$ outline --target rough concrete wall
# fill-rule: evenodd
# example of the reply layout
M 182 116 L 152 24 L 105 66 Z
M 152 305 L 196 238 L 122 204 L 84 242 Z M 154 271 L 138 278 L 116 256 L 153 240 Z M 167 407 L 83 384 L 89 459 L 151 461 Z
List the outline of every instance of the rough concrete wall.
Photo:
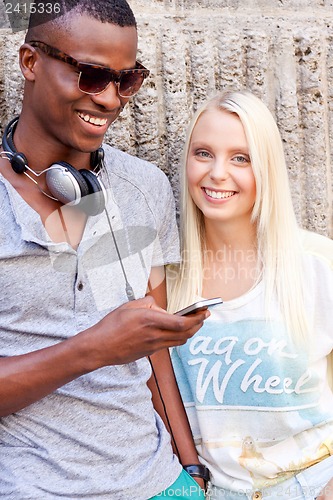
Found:
M 262 98 L 276 117 L 284 142 L 295 208 L 299 222 L 302 226 L 333 237 L 333 0 L 129 0 L 138 20 L 140 60 L 152 70 L 149 80 L 110 130 L 107 137 L 108 141 L 126 151 L 155 162 L 169 175 L 176 197 L 178 197 L 178 171 L 186 126 L 192 113 L 205 98 L 220 89 L 231 87 L 246 87 Z M 15 113 L 19 113 L 22 85 L 15 49 L 23 37 L 22 33 L 13 34 L 3 31 L 0 41 L 0 115 L 4 123 Z

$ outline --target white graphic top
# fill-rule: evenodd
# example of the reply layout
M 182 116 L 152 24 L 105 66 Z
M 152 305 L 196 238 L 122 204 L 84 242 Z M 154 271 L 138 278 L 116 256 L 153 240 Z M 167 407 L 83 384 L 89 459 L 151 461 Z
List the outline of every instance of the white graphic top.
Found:
M 306 304 L 310 319 L 313 343 L 307 352 L 303 352 L 290 339 L 276 309 L 269 321 L 265 321 L 263 307 L 263 282 L 242 297 L 211 308 L 211 316 L 200 331 L 183 346 L 173 349 L 172 358 L 177 378 L 200 456 L 211 471 L 214 485 L 236 491 L 247 491 L 276 484 L 330 455 L 333 449 L 333 395 L 326 379 L 326 357 L 333 349 L 333 330 L 331 318 L 333 307 L 333 270 L 329 259 L 316 255 L 311 250 L 305 257 L 306 278 L 308 282 Z

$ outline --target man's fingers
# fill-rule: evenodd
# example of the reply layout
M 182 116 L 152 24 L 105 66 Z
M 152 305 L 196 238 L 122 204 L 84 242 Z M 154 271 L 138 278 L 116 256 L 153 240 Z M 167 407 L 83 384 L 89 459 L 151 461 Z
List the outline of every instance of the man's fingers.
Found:
M 145 296 L 145 297 L 128 302 L 124 304 L 120 307 L 131 308 L 137 308 L 135 309 L 143 308 L 147 308 L 149 309 L 158 307 L 155 302 L 154 298 L 151 296 Z
M 165 313 L 165 311 L 154 310 L 154 315 L 150 312 L 149 316 L 151 320 L 151 324 L 155 324 L 158 329 L 164 330 L 168 330 L 174 332 L 185 332 L 193 329 L 201 327 L 203 323 L 207 316 L 205 312 L 198 313 L 187 317 L 183 316 L 184 317 L 171 314 Z

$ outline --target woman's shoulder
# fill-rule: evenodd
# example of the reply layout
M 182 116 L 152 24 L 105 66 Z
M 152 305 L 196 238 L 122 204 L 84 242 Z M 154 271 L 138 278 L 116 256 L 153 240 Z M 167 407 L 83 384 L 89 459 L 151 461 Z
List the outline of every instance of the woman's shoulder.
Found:
M 313 255 L 321 260 L 325 260 L 333 270 L 333 240 L 327 237 L 314 232 L 309 231 L 305 230 L 301 230 L 301 237 L 302 245 L 304 250 L 307 255 Z

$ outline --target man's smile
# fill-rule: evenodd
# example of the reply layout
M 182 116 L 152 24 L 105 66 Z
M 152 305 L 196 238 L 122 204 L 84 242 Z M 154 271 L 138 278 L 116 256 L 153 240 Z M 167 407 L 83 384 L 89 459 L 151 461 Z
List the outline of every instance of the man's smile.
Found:
M 84 121 L 88 123 L 92 124 L 96 126 L 105 126 L 107 122 L 107 118 L 101 118 L 85 113 L 77 112 L 78 116 Z

